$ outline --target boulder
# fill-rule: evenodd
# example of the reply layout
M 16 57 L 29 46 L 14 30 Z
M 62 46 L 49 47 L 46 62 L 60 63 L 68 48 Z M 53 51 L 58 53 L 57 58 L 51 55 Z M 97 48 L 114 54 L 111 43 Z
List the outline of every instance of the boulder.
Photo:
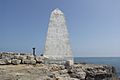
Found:
M 49 66 L 49 70 L 51 71 L 55 71 L 64 70 L 65 68 L 65 66 L 63 65 L 51 64 Z
M 16 59 L 12 59 L 11 63 L 15 65 L 17 65 L 21 63 L 21 60 Z
M 11 64 L 11 59 L 7 59 L 5 60 L 6 64 Z
M 26 59 L 22 59 L 22 64 L 30 64 L 30 60 Z
M 25 55 L 21 55 L 17 58 L 20 60 L 23 60 L 27 58 L 27 56 Z
M 66 61 L 65 65 L 66 67 L 71 66 L 73 65 L 73 61 L 71 60 L 67 60 L 69 61 Z
M 36 63 L 44 63 L 44 57 L 43 56 L 40 56 L 35 58 L 36 59 Z
M 115 72 L 117 71 L 113 70 L 115 69 L 111 67 L 113 66 L 106 65 L 102 65 L 88 64 L 79 64 L 71 66 L 70 66 L 67 68 L 68 72 L 69 75 L 73 78 L 77 78 L 81 80 L 118 80 L 117 79 L 115 75 L 117 74 Z M 113 78 L 114 76 L 114 79 Z
M 19 57 L 21 56 L 19 55 L 14 55 L 14 59 L 21 59 Z
M 15 56 L 11 53 L 2 53 L 0 56 L 1 59 L 13 59 L 14 57 Z
M 0 59 L 0 65 L 6 65 L 11 64 L 11 60 L 9 59 Z
M 85 73 L 84 71 L 81 67 L 77 66 L 71 66 L 68 68 L 68 72 L 72 78 L 77 78 L 81 80 L 85 80 L 86 75 L 86 71 Z
M 35 65 L 36 64 L 36 60 L 31 60 L 31 63 L 29 64 Z
M 2 59 L 0 59 L 0 65 L 6 65 L 6 61 Z
M 32 55 L 27 55 L 27 59 L 30 60 L 34 60 L 36 58 Z
M 55 80 L 64 80 L 64 78 L 62 77 L 56 77 Z
M 83 71 L 81 72 L 77 72 L 76 75 L 78 78 L 82 80 L 85 79 L 86 75 L 87 74 Z
M 36 60 L 32 60 L 24 59 L 23 61 L 22 59 L 22 64 L 36 64 Z

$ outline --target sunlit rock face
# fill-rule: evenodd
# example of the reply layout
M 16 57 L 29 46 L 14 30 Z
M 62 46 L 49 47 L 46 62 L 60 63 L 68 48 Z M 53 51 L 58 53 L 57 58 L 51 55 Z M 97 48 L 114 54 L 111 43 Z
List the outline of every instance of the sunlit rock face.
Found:
M 69 41 L 69 36 L 66 23 L 64 15 L 62 11 L 57 8 L 58 9 L 54 9 L 56 10 L 52 11 L 50 18 L 50 21 L 49 22 L 47 35 L 46 40 L 44 54 L 44 56 L 48 57 L 49 59 L 61 61 L 62 60 L 64 61 L 69 60 L 73 61 L 72 54 L 72 52 Z

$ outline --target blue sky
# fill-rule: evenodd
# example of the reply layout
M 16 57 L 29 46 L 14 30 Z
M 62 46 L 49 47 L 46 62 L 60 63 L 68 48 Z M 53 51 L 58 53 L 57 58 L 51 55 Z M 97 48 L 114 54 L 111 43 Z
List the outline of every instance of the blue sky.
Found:
M 116 56 L 116 57 L 120 56 L 120 0 L 0 0 L 0 52 L 4 51 L 15 52 L 32 52 L 32 47 L 36 47 L 37 51 L 37 55 L 43 52 L 44 48 L 45 39 L 48 26 L 49 19 L 51 11 L 57 8 L 61 9 L 64 13 L 66 18 L 69 32 L 70 36 L 70 40 L 74 56 L 86 57 L 90 57 L 95 56 L 99 57 L 108 56 L 106 57 Z

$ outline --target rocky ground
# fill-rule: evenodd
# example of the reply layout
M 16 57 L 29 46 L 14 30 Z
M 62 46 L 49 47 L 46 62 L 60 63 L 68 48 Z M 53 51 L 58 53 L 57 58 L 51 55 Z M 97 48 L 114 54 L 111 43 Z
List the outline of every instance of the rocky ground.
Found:
M 106 65 L 102 65 L 86 64 L 76 64 L 72 66 L 67 66 L 65 67 L 64 65 L 50 64 L 49 65 L 41 64 L 32 65 L 26 64 L 20 64 L 18 65 L 0 65 L 0 80 L 117 80 L 117 78 L 114 67 Z
M 70 65 L 72 64 L 68 62 L 70 61 L 66 61 L 65 65 L 51 64 L 45 63 L 47 59 L 48 58 L 46 58 L 42 56 L 36 56 L 20 53 L 3 52 L 1 53 L 0 54 L 0 80 L 118 80 L 117 77 L 116 73 L 115 68 L 109 65 L 104 65 L 86 64 L 78 64 Z

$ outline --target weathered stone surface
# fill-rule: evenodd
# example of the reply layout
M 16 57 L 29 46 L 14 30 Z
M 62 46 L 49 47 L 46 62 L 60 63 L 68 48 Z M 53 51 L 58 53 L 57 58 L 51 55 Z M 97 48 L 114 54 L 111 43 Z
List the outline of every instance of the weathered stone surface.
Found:
M 11 59 L 7 59 L 5 60 L 6 64 L 11 64 Z
M 1 59 L 0 60 L 0 65 L 5 65 L 6 64 L 5 60 Z
M 32 60 L 24 59 L 22 60 L 22 64 L 36 64 L 36 60 Z
M 85 80 L 117 80 L 117 79 L 114 75 L 116 74 L 114 68 L 111 66 L 105 65 L 101 65 L 87 64 L 77 64 L 79 65 L 74 65 L 68 68 L 68 73 L 69 73 L 71 77 L 80 79 Z
M 12 59 L 11 63 L 15 65 L 17 65 L 21 63 L 21 60 L 16 59 Z
M 67 60 L 65 64 L 67 68 L 68 65 L 68 67 L 73 65 L 73 61 L 69 60 Z
M 51 13 L 50 20 L 48 29 L 47 36 L 45 46 L 44 56 L 48 57 L 49 58 L 48 63 L 51 61 L 52 61 L 52 63 L 56 63 L 58 60 L 58 63 L 63 62 L 62 60 L 73 60 L 72 55 L 72 51 L 70 46 L 68 33 L 67 28 L 66 22 L 65 19 L 63 12 L 58 9 L 56 9 Z M 53 62 L 54 61 L 51 60 L 57 60 Z
M 19 55 L 14 55 L 14 59 L 21 59 L 19 57 L 21 56 Z
M 10 53 L 4 52 L 2 53 L 0 53 L 0 59 L 13 59 L 15 54 L 14 53 Z
M 0 65 L 6 65 L 11 64 L 11 60 L 9 59 L 0 59 Z
M 23 60 L 27 58 L 27 56 L 25 55 L 20 55 L 18 58 L 18 59 Z
M 27 59 L 30 60 L 34 60 L 36 58 L 32 55 L 27 55 Z
M 37 56 L 36 59 L 36 63 L 44 63 L 44 59 L 45 60 L 43 56 Z
M 81 64 L 70 66 L 68 66 L 70 67 L 66 69 L 64 68 L 60 68 L 64 66 L 62 65 L 51 64 L 49 65 L 42 64 L 32 65 L 27 65 L 24 64 L 20 65 L 4 65 L 0 66 L 0 80 L 119 80 L 117 79 L 115 74 L 116 74 L 114 70 L 116 70 L 111 67 L 113 66 L 103 65 L 95 65 L 87 64 L 85 65 Z
M 30 64 L 30 60 L 24 59 L 22 60 L 22 64 Z
M 49 66 L 49 70 L 51 71 L 55 71 L 64 70 L 65 69 L 64 65 L 51 64 Z
M 33 65 L 36 64 L 36 60 L 31 60 L 31 63 L 29 63 Z
M 83 71 L 82 67 L 78 67 L 72 66 L 68 68 L 68 73 L 69 73 L 71 77 L 81 79 L 79 80 L 84 80 L 86 76 L 86 72 Z

